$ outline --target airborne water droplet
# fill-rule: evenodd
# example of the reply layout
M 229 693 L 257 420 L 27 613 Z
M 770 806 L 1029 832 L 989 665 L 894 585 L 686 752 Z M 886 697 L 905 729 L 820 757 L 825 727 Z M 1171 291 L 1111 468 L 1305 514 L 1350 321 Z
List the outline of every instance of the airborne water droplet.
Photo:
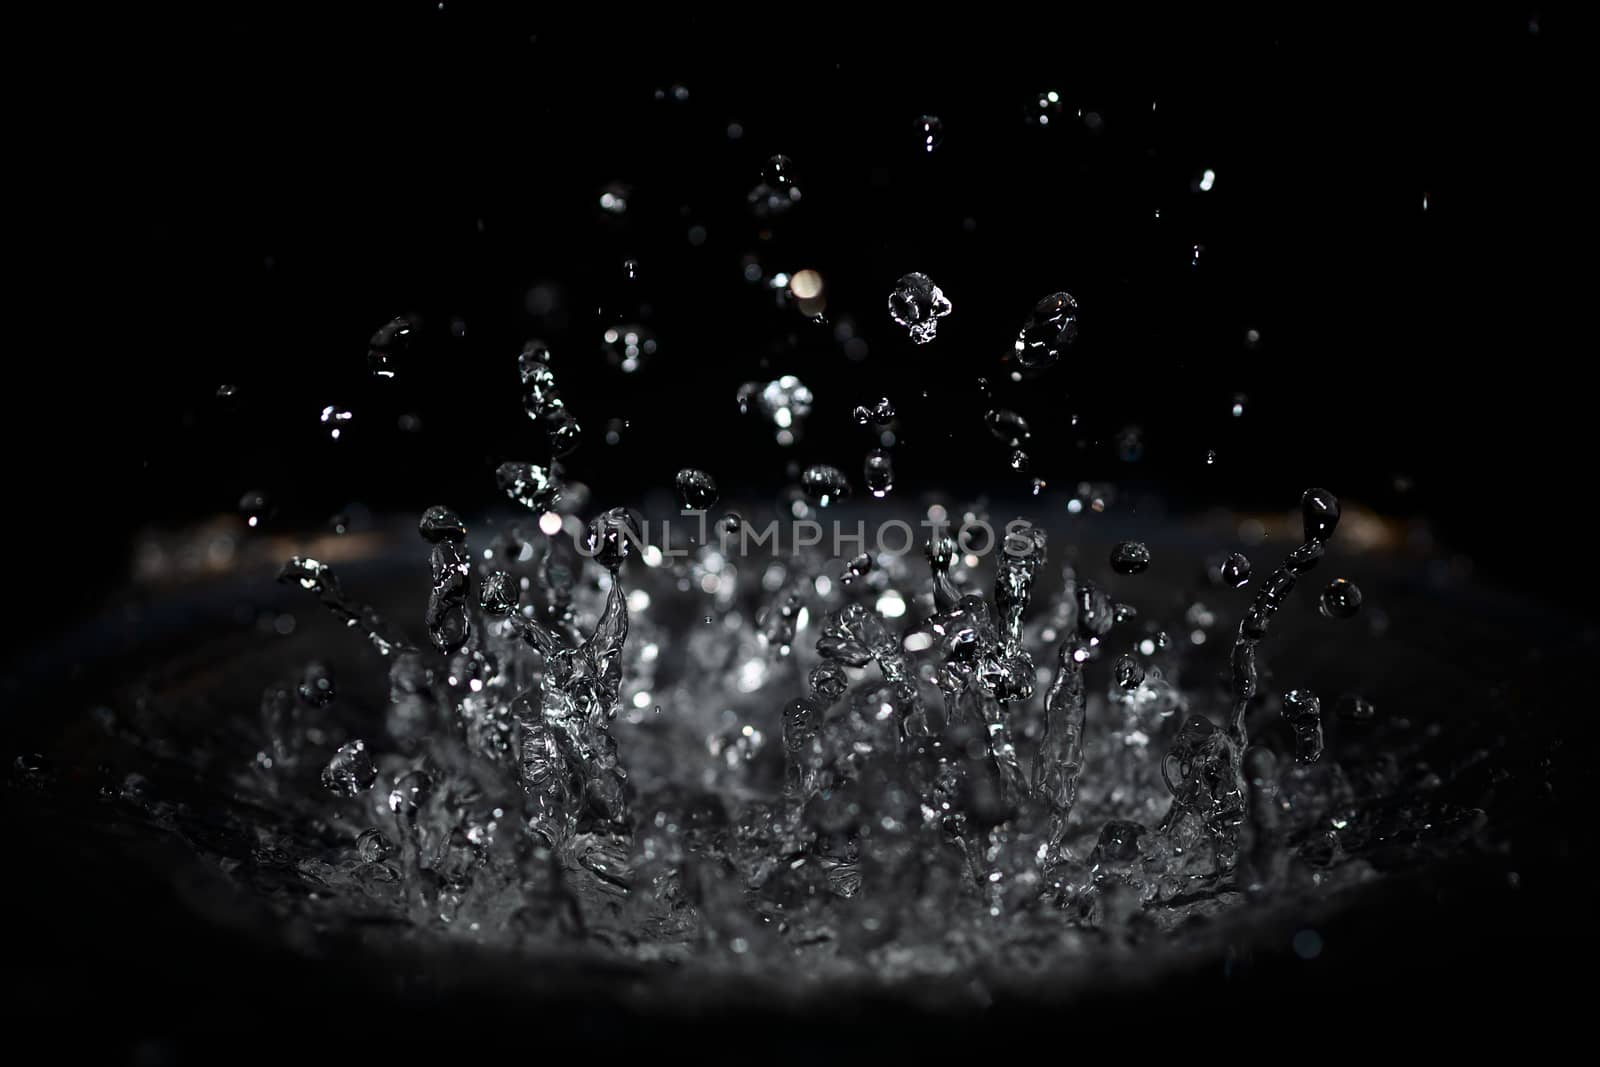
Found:
M 919 143 L 925 152 L 930 153 L 942 143 L 943 135 L 943 123 L 937 116 L 929 115 L 923 115 L 916 121 L 916 127 Z
M 1252 567 L 1249 559 L 1241 553 L 1233 553 L 1222 563 L 1219 571 L 1222 583 L 1236 588 L 1245 586 L 1250 580 Z
M 1151 553 L 1144 543 L 1131 541 L 1118 543 L 1113 549 L 1110 556 L 1110 563 L 1116 573 L 1124 575 L 1135 575 L 1143 572 L 1149 567 L 1151 560 Z
M 336 795 L 344 797 L 354 797 L 370 788 L 376 780 L 376 770 L 363 740 L 354 740 L 340 747 L 322 772 L 321 778 L 323 786 Z
M 239 503 L 239 511 L 245 517 L 248 527 L 257 528 L 273 515 L 275 509 L 271 496 L 262 490 L 251 490 L 243 494 Z
M 1078 305 L 1076 299 L 1066 292 L 1058 292 L 1047 296 L 1038 302 L 1019 332 L 1014 348 L 1016 359 L 1021 366 L 1033 370 L 1043 369 L 1056 363 L 1062 354 L 1076 342 L 1078 328 Z
M 802 195 L 793 161 L 785 155 L 776 155 L 769 158 L 762 171 L 760 181 L 748 194 L 747 201 L 753 213 L 759 218 L 767 219 L 783 215 L 801 200 Z
M 1302 512 L 1306 540 L 1325 540 L 1333 534 L 1340 517 L 1340 506 L 1336 497 L 1326 489 L 1313 488 L 1306 490 L 1302 498 Z
M 1319 610 L 1325 617 L 1339 619 L 1348 619 L 1356 614 L 1361 606 L 1363 597 L 1359 588 L 1356 584 L 1340 577 L 1330 582 L 1321 593 L 1319 600 Z
M 1138 689 L 1145 679 L 1145 671 L 1143 667 L 1132 655 L 1123 654 L 1116 662 L 1114 666 L 1114 672 L 1116 683 L 1120 689 L 1131 692 Z
M 500 464 L 495 473 L 499 486 L 511 499 L 537 513 L 543 513 L 552 510 L 560 495 L 560 489 L 551 472 L 539 466 L 529 463 L 510 461 Z
M 876 449 L 868 453 L 864 466 L 864 479 L 868 490 L 877 498 L 884 498 L 893 488 L 894 473 L 890 455 L 882 449 Z
M 393 378 L 396 372 L 395 359 L 408 347 L 412 332 L 412 324 L 404 317 L 398 317 L 378 329 L 369 340 L 368 359 L 369 370 L 374 376 L 382 378 Z
M 1031 431 L 1028 423 L 1021 415 L 1006 409 L 995 409 L 987 412 L 984 417 L 985 422 L 991 433 L 999 440 L 1010 447 L 1015 448 L 1027 443 L 1031 437 Z
M 847 496 L 851 490 L 847 477 L 838 468 L 828 465 L 818 464 L 807 468 L 802 475 L 801 484 L 808 498 L 820 506 L 826 506 Z
M 888 308 L 892 319 L 907 330 L 913 343 L 926 344 L 935 338 L 939 319 L 951 314 L 952 304 L 926 274 L 913 272 L 901 277 L 888 298 Z
M 705 472 L 694 468 L 685 468 L 678 471 L 675 480 L 675 484 L 683 510 L 692 511 L 704 511 L 714 506 L 719 497 L 717 486 L 712 476 Z

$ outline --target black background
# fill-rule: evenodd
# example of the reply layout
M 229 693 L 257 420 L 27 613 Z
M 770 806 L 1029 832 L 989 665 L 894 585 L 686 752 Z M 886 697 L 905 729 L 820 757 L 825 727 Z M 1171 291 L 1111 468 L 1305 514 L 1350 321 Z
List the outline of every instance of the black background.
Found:
M 557 376 L 588 437 L 568 466 L 608 507 L 666 485 L 681 465 L 705 466 L 731 494 L 775 494 L 790 460 L 834 462 L 855 474 L 867 444 L 848 411 L 886 393 L 902 411 L 899 493 L 1020 494 L 1027 488 L 981 425 L 980 375 L 1035 424 L 1034 473 L 1061 489 L 1087 477 L 1148 486 L 1178 506 L 1286 509 L 1310 483 L 1391 514 L 1424 517 L 1492 581 L 1541 583 L 1586 496 L 1588 338 L 1561 325 L 1578 307 L 1588 196 L 1578 74 L 1585 41 L 1564 14 L 1517 5 L 1412 12 L 1342 7 L 1312 14 L 896 8 L 882 14 L 790 4 L 703 14 L 397 3 L 360 9 L 275 5 L 53 12 L 51 24 L 13 24 L 7 175 L 15 282 L 4 442 L 16 516 L 10 524 L 13 649 L 94 606 L 124 578 L 137 534 L 233 511 L 245 489 L 272 491 L 284 526 L 318 526 L 351 502 L 410 513 L 441 501 L 466 511 L 496 501 L 491 468 L 503 458 L 546 459 L 542 438 L 520 412 L 513 357 L 533 335 L 555 346 Z M 1475 1031 L 1437 1009 L 1550 993 L 1565 928 L 1557 879 L 1510 915 L 1501 888 L 1409 897 L 1323 985 L 1280 985 L 1279 961 L 1262 967 L 1254 1027 L 1349 1009 L 1368 1019 L 1433 1019 L 1459 1038 Z M 84 986 L 131 1018 L 171 1012 L 173 990 L 219 1025 L 300 1007 L 271 960 L 253 985 L 210 988 L 204 970 L 148 983 L 116 971 L 75 975 L 80 945 L 66 932 L 47 991 Z M 1024 386 L 1007 385 L 1000 359 L 1034 300 L 1064 287 L 1082 302 L 1082 340 L 1067 362 Z M 830 317 L 851 316 L 869 348 L 864 362 L 740 275 L 749 253 L 773 270 L 816 269 L 827 279 Z M 732 402 L 740 382 L 797 373 L 819 401 L 800 446 L 784 451 Z M 932 346 L 911 346 L 883 308 L 895 278 L 925 270 L 956 305 Z M 767 156 L 793 157 L 806 199 L 765 241 L 744 202 Z M 662 351 L 640 375 L 623 376 L 598 356 L 599 329 L 643 300 Z M 193 931 L 156 890 L 108 871 L 152 918 L 123 932 L 150 960 Z M 397 314 L 418 315 L 419 339 L 391 383 L 367 375 L 366 339 Z M 1226 1001 L 1211 975 L 1173 986 L 1168 1007 Z M 1062 95 L 1061 121 L 1029 129 L 1023 109 L 1048 88 Z M 356 412 L 347 440 L 328 442 L 316 414 L 335 401 Z M 539 283 L 562 289 L 564 316 L 537 321 L 525 297 Z M 622 224 L 598 210 L 600 190 L 614 180 L 633 186 Z M 1122 464 L 1111 438 L 1131 423 L 1145 429 L 1144 460 Z M 924 112 L 943 118 L 944 143 L 922 154 L 913 123 Z M 85 887 L 63 907 L 98 908 L 105 883 Z M 609 418 L 631 420 L 621 446 L 600 442 Z M 1532 1027 L 1571 1021 L 1553 1001 Z M 630 293 L 621 263 L 632 256 L 643 275 Z M 395 428 L 406 411 L 422 417 L 420 435 Z M 1204 168 L 1217 172 L 1212 192 L 1190 188 Z M 1236 391 L 1249 395 L 1246 418 L 1228 415 Z M 1124 1002 L 1121 1026 L 1149 1021 Z
M 900 491 L 1011 494 L 1028 488 L 981 424 L 980 375 L 1037 427 L 1033 471 L 1061 490 L 1089 477 L 1150 485 L 1176 505 L 1287 509 L 1309 483 L 1394 514 L 1421 515 L 1488 572 L 1517 578 L 1554 525 L 1581 447 L 1578 352 L 1556 326 L 1575 289 L 1576 28 L 1527 7 L 1424 13 L 1280 14 L 862 11 L 788 7 L 712 15 L 395 4 L 332 12 L 280 6 L 95 15 L 21 35 L 27 91 L 10 169 L 24 179 L 12 216 L 26 254 L 8 433 L 11 468 L 93 589 L 116 584 L 137 531 L 231 511 L 248 488 L 272 492 L 284 523 L 319 524 L 352 501 L 411 513 L 439 501 L 467 510 L 496 500 L 491 467 L 505 457 L 544 462 L 547 445 L 519 409 L 513 357 L 533 335 L 554 345 L 558 380 L 587 435 L 568 472 L 597 488 L 597 505 L 634 501 L 687 464 L 710 469 L 727 492 L 777 493 L 790 458 L 858 470 L 867 442 L 848 411 L 885 393 L 901 408 Z M 1081 300 L 1081 343 L 1045 377 L 1015 387 L 999 361 L 1034 300 L 1063 287 Z M 821 270 L 831 318 L 851 317 L 870 354 L 852 363 L 831 335 L 741 276 L 749 253 L 770 271 Z M 740 382 L 797 373 L 818 396 L 804 441 L 785 451 L 732 401 Z M 934 344 L 914 347 L 888 320 L 884 300 L 899 274 L 926 271 L 955 303 Z M 806 199 L 766 240 L 744 203 L 766 157 L 793 157 Z M 599 331 L 619 318 L 644 319 L 662 346 L 647 370 L 627 377 L 599 357 Z M 418 316 L 418 339 L 392 383 L 367 375 L 366 339 L 397 314 Z M 1058 90 L 1064 109 L 1045 130 L 1023 122 L 1031 98 Z M 316 417 L 331 402 L 356 413 L 345 440 L 330 443 Z M 1113 436 L 1127 424 L 1144 428 L 1145 459 L 1121 464 Z M 558 286 L 559 314 L 537 319 L 525 297 L 535 284 Z M 943 118 L 944 144 L 924 154 L 913 125 L 924 112 Z M 597 205 L 612 180 L 634 190 L 620 224 Z M 622 446 L 601 442 L 610 418 L 631 420 Z M 395 428 L 406 411 L 422 417 L 420 435 Z M 1250 397 L 1245 418 L 1229 417 L 1234 392 Z M 1206 167 L 1218 176 L 1210 193 L 1191 188 Z

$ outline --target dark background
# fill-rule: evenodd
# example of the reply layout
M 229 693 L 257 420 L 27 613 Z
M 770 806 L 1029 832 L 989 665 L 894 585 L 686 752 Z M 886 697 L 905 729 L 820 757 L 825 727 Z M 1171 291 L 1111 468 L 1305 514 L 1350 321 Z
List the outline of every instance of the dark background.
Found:
M 1035 473 L 1060 490 L 1092 477 L 1151 487 L 1177 506 L 1285 509 L 1312 483 L 1391 514 L 1422 516 L 1486 572 L 1516 581 L 1551 534 L 1581 447 L 1579 351 L 1555 325 L 1575 297 L 1578 29 L 1532 7 L 1310 15 L 1157 12 L 828 10 L 793 5 L 702 15 L 404 3 L 331 11 L 282 5 L 88 14 L 18 31 L 21 92 L 9 171 L 22 179 L 11 217 L 23 251 L 6 443 L 12 477 L 73 560 L 84 589 L 63 606 L 47 571 L 16 576 L 47 613 L 80 610 L 124 575 L 136 532 L 233 511 L 244 490 L 267 489 L 285 525 L 319 525 L 351 503 L 411 513 L 439 501 L 466 511 L 498 500 L 491 469 L 506 457 L 544 462 L 548 446 L 519 409 L 514 357 L 529 336 L 554 345 L 558 380 L 587 437 L 567 466 L 607 507 L 668 483 L 680 465 L 706 467 L 730 494 L 776 495 L 789 460 L 834 462 L 857 478 L 868 439 L 848 418 L 852 407 L 886 393 L 901 412 L 898 492 L 1022 494 Z M 1060 288 L 1081 301 L 1081 343 L 1060 367 L 1018 387 L 999 362 L 1035 299 Z M 787 451 L 733 403 L 740 382 L 797 373 L 818 396 L 804 441 Z M 833 323 L 850 317 L 869 354 L 853 363 L 832 335 L 741 276 L 747 254 L 771 271 L 821 270 Z M 929 273 L 956 305 L 931 346 L 912 346 L 884 311 L 894 279 L 912 269 Z M 806 199 L 764 239 L 744 202 L 768 155 L 793 157 Z M 983 427 L 979 376 L 1036 426 L 1033 470 L 1021 477 Z M 619 318 L 646 322 L 661 346 L 647 370 L 627 377 L 599 357 L 599 331 Z M 392 383 L 368 376 L 366 339 L 400 313 L 418 317 L 417 339 Z M 1029 100 L 1053 88 L 1064 106 L 1048 129 L 1024 124 Z M 330 443 L 316 417 L 331 402 L 355 412 L 345 440 Z M 1144 459 L 1121 463 L 1113 439 L 1128 424 L 1144 428 Z M 598 195 L 613 180 L 633 187 L 623 220 L 600 211 Z M 922 153 L 913 122 L 926 112 L 943 118 L 944 144 Z M 554 315 L 530 314 L 528 292 L 543 284 L 559 297 Z M 602 443 L 610 418 L 630 420 L 621 446 Z M 1191 189 L 1204 168 L 1217 173 L 1212 192 Z M 1245 418 L 1229 417 L 1234 393 L 1249 395 Z M 421 416 L 422 433 L 398 430 L 402 413 Z
M 359 8 L 265 5 L 29 13 L 10 24 L 7 176 L 14 289 L 4 443 L 11 497 L 8 639 L 19 658 L 123 582 L 137 535 L 232 512 L 246 489 L 271 491 L 284 528 L 317 528 L 352 502 L 411 514 L 440 501 L 466 511 L 498 502 L 491 471 L 502 458 L 545 460 L 544 441 L 519 410 L 514 355 L 534 335 L 554 345 L 559 383 L 587 433 L 568 470 L 597 489 L 597 505 L 636 501 L 687 464 L 713 471 L 728 494 L 776 495 L 790 460 L 835 462 L 857 477 L 867 442 L 848 411 L 886 393 L 902 412 L 898 495 L 1026 492 L 981 424 L 980 375 L 1035 425 L 1034 473 L 1060 490 L 1086 478 L 1145 486 L 1178 506 L 1285 510 L 1310 483 L 1389 514 L 1424 518 L 1484 576 L 1538 597 L 1570 581 L 1586 501 L 1589 337 L 1564 326 L 1579 298 L 1590 182 L 1579 70 L 1593 49 L 1564 13 L 1515 4 L 1413 12 L 1345 7 L 1319 14 L 914 8 L 825 10 L 790 4 L 703 14 L 397 3 Z M 1361 911 L 1331 930 L 1324 969 L 1267 958 L 1237 987 L 1198 971 L 1146 999 L 1113 999 L 1071 1038 L 1136 1045 L 1156 1017 L 1174 1024 L 1174 1053 L 1238 1010 L 1249 1029 L 1371 1043 L 1409 1025 L 1432 1042 L 1474 1040 L 1485 1027 L 1541 1034 L 1577 1021 L 1562 953 L 1585 967 L 1593 933 L 1570 917 L 1580 858 L 1521 859 L 1529 890 L 1513 897 L 1496 869 L 1395 890 L 1381 922 Z M 26 881 L 30 1014 L 90 1003 L 104 1027 L 79 1031 L 122 1046 L 171 1019 L 269 1034 L 320 997 L 344 1042 L 457 1033 L 463 1017 L 510 1018 L 484 991 L 462 1004 L 424 988 L 402 995 L 274 955 L 251 956 L 174 909 L 165 878 L 129 871 L 36 820 L 13 850 L 22 865 L 80 847 L 102 878 Z M 1024 386 L 1006 385 L 1000 359 L 1035 299 L 1060 288 L 1081 300 L 1082 339 L 1066 363 Z M 774 270 L 816 269 L 827 278 L 830 318 L 852 317 L 869 354 L 852 363 L 832 336 L 741 278 L 747 254 Z M 818 396 L 803 442 L 784 451 L 732 402 L 740 382 L 797 373 Z M 955 303 L 934 344 L 915 348 L 888 322 L 884 300 L 898 275 L 928 272 Z M 794 158 L 806 199 L 766 240 L 744 202 L 767 156 Z M 662 343 L 654 363 L 630 378 L 599 358 L 599 330 L 619 317 L 643 319 Z M 584 1036 L 639 1043 L 683 1037 L 686 1021 L 613 1019 L 606 1003 L 570 1006 Z M 398 314 L 418 316 L 418 339 L 391 383 L 367 375 L 367 337 Z M 737 1054 L 805 1037 L 790 1019 L 753 1015 L 726 1031 Z M 1564 662 L 1527 675 L 1529 705 L 1570 706 Z M 834 1027 L 872 1051 L 896 1021 L 867 1005 Z M 1003 1036 L 1056 1021 L 1013 1003 L 990 1015 Z M 330 402 L 356 413 L 348 439 L 329 443 L 316 416 Z M 1053 88 L 1064 108 L 1048 129 L 1024 125 L 1024 107 Z M 1138 424 L 1147 446 L 1137 465 L 1117 459 L 1115 433 Z M 926 112 L 943 118 L 944 144 L 922 154 L 913 123 Z M 633 186 L 624 221 L 599 211 L 603 186 Z M 527 295 L 555 286 L 561 315 L 534 317 Z M 952 1036 L 917 1018 L 893 1036 L 931 1042 Z M 601 442 L 610 418 L 631 420 L 620 446 Z M 1217 172 L 1212 192 L 1190 189 L 1204 168 Z

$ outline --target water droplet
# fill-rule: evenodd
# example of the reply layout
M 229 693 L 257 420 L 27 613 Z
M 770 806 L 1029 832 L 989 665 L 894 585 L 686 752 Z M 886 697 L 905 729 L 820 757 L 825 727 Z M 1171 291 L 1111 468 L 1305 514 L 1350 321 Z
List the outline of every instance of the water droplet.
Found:
M 1039 496 L 1047 486 L 1047 482 L 1044 479 L 1035 477 L 1032 481 L 1031 487 L 1032 495 Z
M 991 409 L 984 416 L 985 424 L 991 433 L 1000 441 L 1010 447 L 1016 448 L 1028 442 L 1032 436 L 1028 422 L 1016 412 L 1005 409 Z
M 760 181 L 749 193 L 747 201 L 752 211 L 757 217 L 765 219 L 780 216 L 786 213 L 803 198 L 792 159 L 783 155 L 776 155 L 769 158 L 762 171 Z
M 1207 450 L 1205 460 L 1207 465 L 1214 465 L 1217 460 L 1217 452 L 1214 450 Z
M 1020 472 L 1024 472 L 1028 469 L 1030 462 L 1030 458 L 1027 452 L 1021 449 L 1016 449 L 1011 454 L 1009 461 L 1011 468 L 1015 471 Z
M 326 666 L 319 662 L 312 662 L 305 667 L 296 690 L 302 702 L 308 707 L 319 708 L 326 707 L 334 700 L 336 693 L 333 679 Z
M 1222 563 L 1219 571 L 1222 582 L 1227 585 L 1237 588 L 1242 587 L 1250 581 L 1252 567 L 1250 561 L 1244 554 L 1235 552 L 1229 555 Z
M 236 396 L 238 391 L 237 386 L 230 384 L 221 384 L 217 390 L 216 395 L 219 400 L 231 400 Z
M 369 340 L 368 359 L 369 371 L 378 378 L 393 378 L 396 372 L 396 360 L 408 347 L 412 332 L 412 325 L 406 317 L 398 317 L 378 329 Z
M 826 659 L 810 671 L 809 682 L 813 697 L 828 706 L 835 704 L 844 694 L 848 687 L 848 675 L 845 667 L 836 661 Z M 791 743 L 794 739 L 793 730 L 786 732 L 786 743 Z
M 867 488 L 875 498 L 883 498 L 892 490 L 894 478 L 892 460 L 889 453 L 882 449 L 875 449 L 868 453 L 864 465 L 864 479 Z
M 1114 666 L 1114 674 L 1117 686 L 1124 691 L 1136 691 L 1145 679 L 1145 669 L 1132 655 L 1124 654 L 1118 658 Z
M 619 571 L 631 549 L 644 547 L 642 518 L 630 509 L 617 506 L 592 519 L 586 531 L 585 552 L 614 575 Z
M 370 788 L 376 780 L 376 770 L 363 740 L 354 740 L 340 747 L 321 773 L 322 785 L 337 796 L 354 797 Z
M 872 558 L 868 553 L 862 552 L 845 563 L 841 576 L 842 584 L 847 585 L 869 573 L 873 566 Z
M 918 142 L 924 151 L 930 153 L 942 143 L 943 135 L 943 123 L 938 117 L 930 115 L 923 115 L 916 120 L 916 127 Z
M 1124 575 L 1133 575 L 1141 573 L 1149 567 L 1151 560 L 1151 555 L 1147 546 L 1140 542 L 1125 541 L 1118 544 L 1111 550 L 1110 563 L 1116 573 Z
M 520 595 L 517 580 L 505 571 L 495 571 L 482 581 L 480 588 L 480 605 L 483 611 L 493 617 L 502 618 L 512 614 L 516 611 Z
M 1312 763 L 1319 759 L 1323 749 L 1323 740 L 1320 703 L 1315 694 L 1308 690 L 1294 689 L 1283 694 L 1282 715 L 1294 731 L 1296 740 L 1296 761 L 1303 763 Z
M 369 863 L 380 862 L 393 854 L 394 846 L 382 832 L 376 828 L 368 828 L 357 837 L 357 850 L 363 861 Z
M 428 774 L 419 770 L 413 770 L 405 773 L 396 780 L 388 798 L 388 805 L 391 812 L 409 821 L 415 819 L 420 808 L 428 799 L 431 794 L 433 785 L 432 780 Z
M 820 506 L 824 506 L 848 496 L 850 489 L 847 477 L 837 468 L 829 465 L 817 464 L 807 468 L 802 475 L 801 482 L 803 490 L 809 499 Z
M 1245 411 L 1248 399 L 1243 393 L 1236 393 L 1233 398 L 1231 411 L 1232 417 L 1242 417 Z
M 466 539 L 467 533 L 464 523 L 459 516 L 450 509 L 441 505 L 434 505 L 426 510 L 420 518 L 418 528 L 421 537 L 432 544 L 442 541 L 461 542 Z
M 529 463 L 510 461 L 500 464 L 496 471 L 496 478 L 500 489 L 516 502 L 538 514 L 553 510 L 560 497 L 560 489 L 551 472 L 542 467 Z
M 609 364 L 619 368 L 626 373 L 635 373 L 657 352 L 658 343 L 653 333 L 640 325 L 631 324 L 608 327 L 602 333 L 602 351 Z
M 692 511 L 705 511 L 714 506 L 719 497 L 717 486 L 713 478 L 706 472 L 692 468 L 680 469 L 675 478 L 675 484 L 683 510 Z
M 1302 512 L 1306 540 L 1326 540 L 1333 534 L 1340 517 L 1340 506 L 1336 497 L 1326 489 L 1313 488 L 1306 490 L 1302 498 Z
M 952 305 L 939 288 L 923 273 L 910 273 L 901 277 L 888 298 L 888 308 L 892 319 L 907 330 L 913 342 L 919 344 L 931 342 L 936 335 L 939 319 L 951 313 Z
M 248 527 L 258 528 L 275 513 L 275 505 L 268 493 L 262 490 L 251 490 L 243 494 L 239 503 L 239 511 L 245 517 Z
M 1376 716 L 1375 706 L 1368 699 L 1356 694 L 1347 694 L 1341 698 L 1336 708 L 1336 712 L 1341 720 L 1354 723 L 1364 723 L 1371 722 Z
M 1059 292 L 1046 296 L 1038 302 L 1019 332 L 1013 349 L 1019 365 L 1032 370 L 1039 370 L 1055 364 L 1063 353 L 1075 343 L 1078 331 L 1078 305 L 1076 300 L 1067 292 Z
M 1362 605 L 1362 593 L 1356 584 L 1340 577 L 1332 581 L 1324 588 L 1319 599 L 1319 610 L 1326 618 L 1347 619 L 1353 617 Z

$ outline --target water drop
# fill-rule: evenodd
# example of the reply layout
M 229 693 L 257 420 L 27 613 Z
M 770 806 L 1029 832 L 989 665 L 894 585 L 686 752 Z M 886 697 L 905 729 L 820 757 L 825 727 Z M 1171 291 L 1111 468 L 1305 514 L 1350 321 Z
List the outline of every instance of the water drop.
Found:
M 549 470 L 530 463 L 508 461 L 500 465 L 495 472 L 498 486 L 513 500 L 532 511 L 542 513 L 552 510 L 560 497 L 560 487 Z
M 1312 691 L 1296 689 L 1285 693 L 1283 697 L 1282 715 L 1294 731 L 1296 740 L 1296 761 L 1303 763 L 1312 763 L 1319 759 L 1323 749 L 1323 740 L 1320 702 Z
M 1077 338 L 1078 326 L 1078 305 L 1076 299 L 1066 292 L 1059 292 L 1046 296 L 1038 302 L 1019 332 L 1014 348 L 1017 362 L 1024 367 L 1033 370 L 1043 369 L 1056 363 L 1064 351 L 1071 347 Z
M 848 686 L 848 675 L 843 664 L 833 660 L 825 660 L 810 671 L 809 682 L 814 698 L 822 702 L 827 706 L 832 706 L 843 696 Z
M 913 342 L 919 344 L 931 342 L 936 335 L 939 319 L 951 314 L 952 305 L 939 288 L 923 273 L 910 273 L 901 277 L 888 298 L 888 308 L 892 319 L 907 330 Z
M 760 181 L 749 193 L 747 201 L 752 211 L 757 217 L 765 219 L 783 215 L 802 199 L 802 195 L 793 161 L 785 155 L 775 155 L 768 160 L 762 171 Z
M 1039 496 L 1047 486 L 1047 482 L 1043 479 L 1037 477 L 1032 480 L 1031 487 L 1032 495 Z
M 714 506 L 719 497 L 717 486 L 713 478 L 706 472 L 692 468 L 680 469 L 675 478 L 675 484 L 683 510 L 692 511 L 705 511 Z
M 1114 666 L 1114 674 L 1117 686 L 1122 690 L 1131 692 L 1138 689 L 1145 679 L 1145 669 L 1132 655 L 1124 654 L 1118 658 Z
M 882 449 L 876 449 L 868 453 L 864 465 L 864 479 L 867 488 L 875 498 L 883 498 L 892 490 L 894 478 L 892 460 L 889 453 Z
M 588 526 L 585 539 L 585 552 L 613 574 L 617 574 L 632 548 L 644 549 L 642 518 L 629 509 L 617 506 L 596 517 Z
M 242 495 L 239 504 L 239 511 L 245 517 L 248 527 L 257 528 L 270 518 L 275 511 L 275 506 L 270 496 L 263 490 L 251 490 Z
M 1347 619 L 1353 617 L 1362 605 L 1362 593 L 1356 584 L 1340 577 L 1332 581 L 1324 588 L 1319 599 L 1319 610 L 1325 617 L 1337 619 Z
M 325 707 L 333 701 L 336 694 L 333 679 L 326 666 L 318 662 L 311 662 L 303 671 L 297 690 L 300 699 L 307 707 L 320 708 Z
M 1124 575 L 1135 575 L 1143 572 L 1150 566 L 1151 555 L 1147 546 L 1140 542 L 1127 541 L 1117 544 L 1112 550 L 1110 557 L 1111 566 L 1116 573 Z
M 1357 694 L 1347 694 L 1341 698 L 1336 708 L 1336 712 L 1341 720 L 1354 723 L 1367 723 L 1376 718 L 1376 710 L 1372 702 Z
M 459 516 L 450 509 L 442 505 L 434 505 L 424 512 L 419 521 L 418 530 L 421 537 L 432 544 L 442 541 L 461 542 L 466 539 L 467 533 L 464 523 Z
M 807 468 L 802 475 L 801 483 L 806 496 L 813 502 L 824 507 L 849 495 L 850 489 L 847 477 L 838 468 L 827 465 L 817 464 Z
M 917 119 L 916 124 L 917 137 L 920 145 L 924 151 L 930 153 L 942 143 L 943 135 L 943 123 L 938 117 L 930 115 L 923 115 Z
M 480 587 L 480 606 L 485 613 L 494 617 L 501 618 L 511 615 L 516 611 L 520 595 L 517 580 L 505 571 L 495 571 L 483 580 Z
M 1337 526 L 1340 516 L 1340 506 L 1336 497 L 1330 492 L 1324 489 L 1313 488 L 1306 490 L 1302 498 L 1302 513 L 1306 540 L 1325 540 L 1331 536 Z
M 369 370 L 374 376 L 382 378 L 393 378 L 395 374 L 395 360 L 408 347 L 412 332 L 412 324 L 404 317 L 398 317 L 378 329 L 369 340 L 368 361 Z
M 1247 397 L 1241 393 L 1236 393 L 1233 398 L 1231 412 L 1233 417 L 1241 417 L 1245 412 L 1247 402 Z
M 1021 449 L 1016 449 L 1011 454 L 1009 462 L 1012 469 L 1018 472 L 1024 472 L 1028 469 L 1030 462 L 1030 458 L 1027 452 Z
M 873 565 L 870 554 L 862 552 L 845 563 L 841 577 L 842 584 L 847 585 L 869 573 Z
M 1220 578 L 1224 584 L 1237 588 L 1242 587 L 1249 582 L 1251 575 L 1251 561 L 1241 553 L 1232 553 L 1224 560 L 1219 569 Z
M 1006 409 L 991 409 L 984 416 L 985 424 L 991 433 L 1000 441 L 1010 447 L 1016 448 L 1028 442 L 1032 436 L 1028 422 L 1021 415 Z
M 322 785 L 337 796 L 354 797 L 370 788 L 376 780 L 376 770 L 363 740 L 354 740 L 340 747 L 321 773 Z
M 391 812 L 409 821 L 415 818 L 420 808 L 428 799 L 432 791 L 433 782 L 428 774 L 419 770 L 411 770 L 397 778 L 388 798 L 388 805 Z
M 394 846 L 382 832 L 376 828 L 368 828 L 357 837 L 357 850 L 363 861 L 370 863 L 380 862 L 394 853 Z
M 223 384 L 218 387 L 216 394 L 217 398 L 224 401 L 233 399 L 237 394 L 237 386 L 230 384 Z

